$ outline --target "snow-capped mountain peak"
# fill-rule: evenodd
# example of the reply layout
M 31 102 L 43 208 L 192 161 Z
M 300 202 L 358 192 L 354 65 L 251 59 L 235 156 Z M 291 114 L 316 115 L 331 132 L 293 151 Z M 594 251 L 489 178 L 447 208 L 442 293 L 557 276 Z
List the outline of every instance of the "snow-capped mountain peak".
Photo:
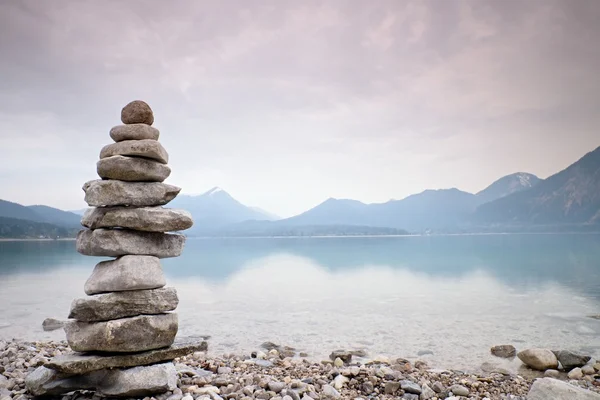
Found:
M 532 175 L 527 173 L 523 173 L 521 172 L 515 174 L 515 177 L 518 178 L 520 185 L 524 187 L 531 187 L 534 185 L 531 181 Z
M 205 193 L 204 195 L 211 196 L 217 194 L 221 192 L 225 192 L 223 189 L 217 186 L 215 187 L 214 187 Z
M 538 184 L 541 180 L 536 176 L 532 174 L 523 172 L 518 172 L 502 177 L 477 194 L 482 204 L 488 202 L 507 196 L 513 193 L 529 189 Z

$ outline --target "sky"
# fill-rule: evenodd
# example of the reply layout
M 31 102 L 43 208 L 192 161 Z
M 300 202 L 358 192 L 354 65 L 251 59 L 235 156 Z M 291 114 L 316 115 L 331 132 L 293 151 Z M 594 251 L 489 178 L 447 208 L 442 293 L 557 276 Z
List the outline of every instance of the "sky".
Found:
M 161 142 L 169 153 L 172 173 L 166 182 L 182 187 L 182 193 L 199 194 L 217 185 L 246 205 L 256 206 L 285 217 L 305 211 L 330 197 L 354 199 L 369 203 L 401 198 L 424 190 L 455 187 L 475 193 L 504 175 L 521 171 L 547 178 L 600 145 L 600 1 L 594 0 L 437 0 L 433 1 L 293 0 L 179 0 L 77 1 L 0 0 L 0 199 L 28 204 L 44 204 L 64 209 L 84 208 L 82 183 L 97 178 L 95 167 L 101 147 L 112 142 L 107 132 L 120 122 L 120 111 L 130 100 L 143 99 L 153 108 Z

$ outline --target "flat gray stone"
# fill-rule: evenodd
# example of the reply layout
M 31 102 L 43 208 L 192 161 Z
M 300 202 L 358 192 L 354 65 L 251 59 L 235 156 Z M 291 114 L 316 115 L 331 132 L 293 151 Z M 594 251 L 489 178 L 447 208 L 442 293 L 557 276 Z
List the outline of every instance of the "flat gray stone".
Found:
M 89 322 L 71 321 L 65 325 L 67 341 L 72 350 L 79 352 L 136 352 L 152 350 L 167 347 L 173 344 L 178 328 L 178 318 L 176 313 L 155 315 L 146 315 L 101 322 Z
M 177 372 L 172 362 L 147 366 L 141 366 L 125 369 L 121 369 L 109 370 L 104 378 L 100 382 L 97 387 L 97 391 L 104 396 L 131 397 L 142 397 L 174 390 L 177 386 Z
M 122 227 L 141 231 L 156 232 L 165 232 L 180 231 L 188 229 L 193 225 L 193 220 L 191 214 L 184 210 L 173 209 L 158 207 L 145 207 L 141 208 L 123 207 L 102 207 L 96 208 L 88 209 L 83 216 L 81 221 L 82 225 L 91 229 Z
M 54 318 L 47 318 L 42 322 L 42 327 L 44 331 L 52 331 L 60 329 L 62 329 L 66 321 L 62 321 Z
M 420 385 L 409 380 L 401 380 L 400 383 L 401 387 L 405 392 L 420 395 L 422 391 L 422 389 Z
M 112 368 L 120 368 L 147 365 L 154 364 L 159 362 L 168 361 L 199 351 L 207 351 L 208 345 L 206 341 L 198 342 L 180 341 L 176 341 L 172 346 L 161 349 L 138 353 L 119 355 L 101 355 L 78 353 L 74 353 L 57 356 L 50 360 L 45 366 L 56 371 L 67 374 L 82 374 L 97 370 Z
M 527 400 L 600 400 L 600 394 L 598 394 L 553 378 L 541 378 L 534 381 L 527 396 Z
M 95 390 L 100 396 L 121 397 L 142 397 L 174 390 L 177 386 L 177 373 L 174 364 L 166 363 L 122 369 L 108 369 L 98 370 L 80 375 L 67 375 L 45 367 L 39 367 L 27 376 L 25 380 L 26 387 L 30 394 L 37 396 L 59 395 L 76 390 Z
M 127 140 L 107 145 L 102 148 L 100 154 L 100 159 L 101 159 L 117 155 L 145 157 L 145 158 L 152 159 L 164 164 L 168 164 L 168 153 L 158 141 L 154 140 L 145 139 L 143 140 Z
M 136 124 L 120 125 L 113 127 L 110 131 L 110 136 L 115 142 L 119 142 L 127 140 L 158 140 L 160 135 L 159 130 L 146 124 L 140 123 L 134 123 Z
M 144 232 L 122 229 L 105 229 L 87 230 L 79 231 L 76 241 L 76 247 L 78 252 L 84 255 L 95 256 L 117 257 L 127 255 L 148 255 L 163 258 L 176 257 L 180 255 L 183 249 L 185 241 L 185 236 L 180 234 Z
M 162 182 L 171 174 L 171 169 L 166 165 L 146 158 L 115 155 L 115 156 L 104 158 L 97 162 L 97 172 L 100 177 L 104 179 L 109 179 L 133 182 Z
M 175 310 L 178 304 L 178 297 L 175 288 L 161 288 L 159 289 L 127 291 L 110 293 L 86 297 L 86 298 L 75 299 L 72 303 L 69 318 L 87 322 L 105 321 L 141 315 L 150 315 L 159 314 Z
M 141 123 L 149 125 L 153 125 L 154 119 L 153 112 L 149 105 L 145 102 L 140 100 L 134 100 L 126 105 L 121 112 L 121 121 L 125 124 L 132 124 Z
M 96 265 L 91 275 L 86 282 L 84 286 L 84 290 L 86 294 L 91 295 L 109 292 L 114 292 L 149 289 L 157 289 L 165 286 L 166 282 L 160 262 L 157 257 L 147 256 L 126 255 L 113 260 L 100 262 Z
M 502 358 L 513 358 L 515 357 L 517 353 L 516 348 L 512 345 L 500 345 L 496 346 L 493 346 L 490 351 L 494 356 Z
M 166 204 L 175 198 L 179 193 L 181 189 L 180 187 L 158 182 L 127 182 L 116 180 L 94 180 L 85 183 L 83 187 L 85 194 L 85 200 L 88 205 L 93 207 L 116 206 L 133 206 L 137 207 L 152 206 L 158 206 Z

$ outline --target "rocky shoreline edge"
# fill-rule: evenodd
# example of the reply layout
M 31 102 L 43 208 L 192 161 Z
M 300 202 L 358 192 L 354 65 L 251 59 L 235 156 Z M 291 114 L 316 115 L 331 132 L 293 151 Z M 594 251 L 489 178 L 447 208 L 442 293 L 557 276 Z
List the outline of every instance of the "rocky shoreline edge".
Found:
M 174 360 L 177 376 L 177 383 L 158 396 L 144 398 L 148 400 L 216 400 L 223 399 L 246 400 L 256 399 L 273 400 L 380 399 L 434 400 L 487 399 L 535 400 L 548 399 L 591 400 L 600 399 L 600 364 L 588 358 L 584 368 L 572 369 L 577 373 L 556 372 L 540 378 L 527 377 L 502 371 L 474 374 L 454 370 L 436 369 L 421 361 L 411 362 L 402 358 L 392 359 L 381 357 L 363 362 L 354 360 L 352 352 L 333 351 L 328 361 L 316 362 L 297 355 L 293 349 L 267 342 L 257 351 L 247 355 L 211 355 L 207 349 Z M 0 340 L 0 400 L 28 400 L 34 398 L 28 391 L 25 384 L 27 375 L 38 367 L 46 364 L 54 357 L 71 353 L 66 342 L 31 342 L 18 340 L 6 341 Z M 76 391 L 57 398 L 64 400 L 100 400 L 100 396 L 90 391 Z M 502 346 L 505 355 L 514 356 L 512 349 Z M 548 353 L 541 356 L 552 358 Z

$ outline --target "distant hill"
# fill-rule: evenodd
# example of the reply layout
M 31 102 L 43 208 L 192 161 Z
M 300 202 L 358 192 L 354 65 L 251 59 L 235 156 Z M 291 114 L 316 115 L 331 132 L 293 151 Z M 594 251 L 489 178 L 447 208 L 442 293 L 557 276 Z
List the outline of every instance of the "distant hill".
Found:
M 34 222 L 34 221 L 18 219 L 14 218 L 0 217 L 0 238 L 20 239 L 41 238 L 56 238 L 75 237 L 78 229 L 71 229 L 48 223 Z
M 272 219 L 273 216 L 261 210 L 254 209 L 244 205 L 235 199 L 225 191 L 220 188 L 216 187 L 203 194 L 196 196 L 184 195 L 180 195 L 168 204 L 168 208 L 181 208 L 190 212 L 194 219 L 194 227 L 185 232 L 191 235 L 214 230 L 228 225 L 250 220 L 260 220 L 267 221 Z
M 552 225 L 575 224 L 600 224 L 600 146 L 593 151 L 588 153 L 576 162 L 565 169 L 536 184 L 530 189 L 521 191 L 482 205 L 477 210 L 473 216 L 472 220 L 474 224 L 483 225 Z
M 3 200 L 0 200 L 0 217 L 4 217 L 14 219 L 25 220 L 40 223 L 47 223 L 67 228 L 75 228 L 80 227 L 80 216 L 73 213 L 42 205 L 25 206 L 20 204 Z
M 476 195 L 479 199 L 480 204 L 487 203 L 520 191 L 526 190 L 541 182 L 541 179 L 530 173 L 520 172 L 505 176 L 497 180 L 483 190 L 477 193 Z
M 393 221 L 392 227 L 403 228 L 413 232 L 436 231 L 453 231 L 470 214 L 475 210 L 479 202 L 476 195 L 453 188 L 451 189 L 427 190 L 418 194 L 409 196 L 401 200 L 385 203 L 381 208 L 379 218 L 381 224 L 385 221 Z
M 52 224 L 69 228 L 81 228 L 80 219 L 81 221 L 81 216 L 71 212 L 65 211 L 47 206 L 43 205 L 33 205 L 31 206 L 27 206 L 27 208 L 34 211 L 40 217 L 39 222 L 44 222 Z
M 41 220 L 41 216 L 39 215 L 32 209 L 17 203 L 11 202 L 4 200 L 0 200 L 0 217 L 5 217 L 9 218 L 26 220 L 37 221 L 39 222 Z
M 259 207 L 249 207 L 253 210 L 263 215 L 272 221 L 281 219 L 281 217 L 275 214 L 265 210 Z
M 83 209 L 73 210 L 69 210 L 70 213 L 76 214 L 80 216 L 83 216 L 84 214 L 88 209 L 89 208 L 81 208 Z
M 450 229 L 461 221 L 477 207 L 478 201 L 475 195 L 455 189 L 444 189 L 440 190 L 427 190 L 421 193 L 409 196 L 401 200 L 392 200 L 385 203 L 365 204 L 356 200 L 340 199 L 329 199 L 317 206 L 297 216 L 282 220 L 276 222 L 282 226 L 327 225 L 346 225 L 380 227 L 399 229 L 405 229 L 412 232 L 419 232 L 431 229 Z
M 294 226 L 309 225 L 352 225 L 375 226 L 370 211 L 373 205 L 369 205 L 356 200 L 330 198 L 309 210 L 296 216 L 278 221 L 278 225 Z

